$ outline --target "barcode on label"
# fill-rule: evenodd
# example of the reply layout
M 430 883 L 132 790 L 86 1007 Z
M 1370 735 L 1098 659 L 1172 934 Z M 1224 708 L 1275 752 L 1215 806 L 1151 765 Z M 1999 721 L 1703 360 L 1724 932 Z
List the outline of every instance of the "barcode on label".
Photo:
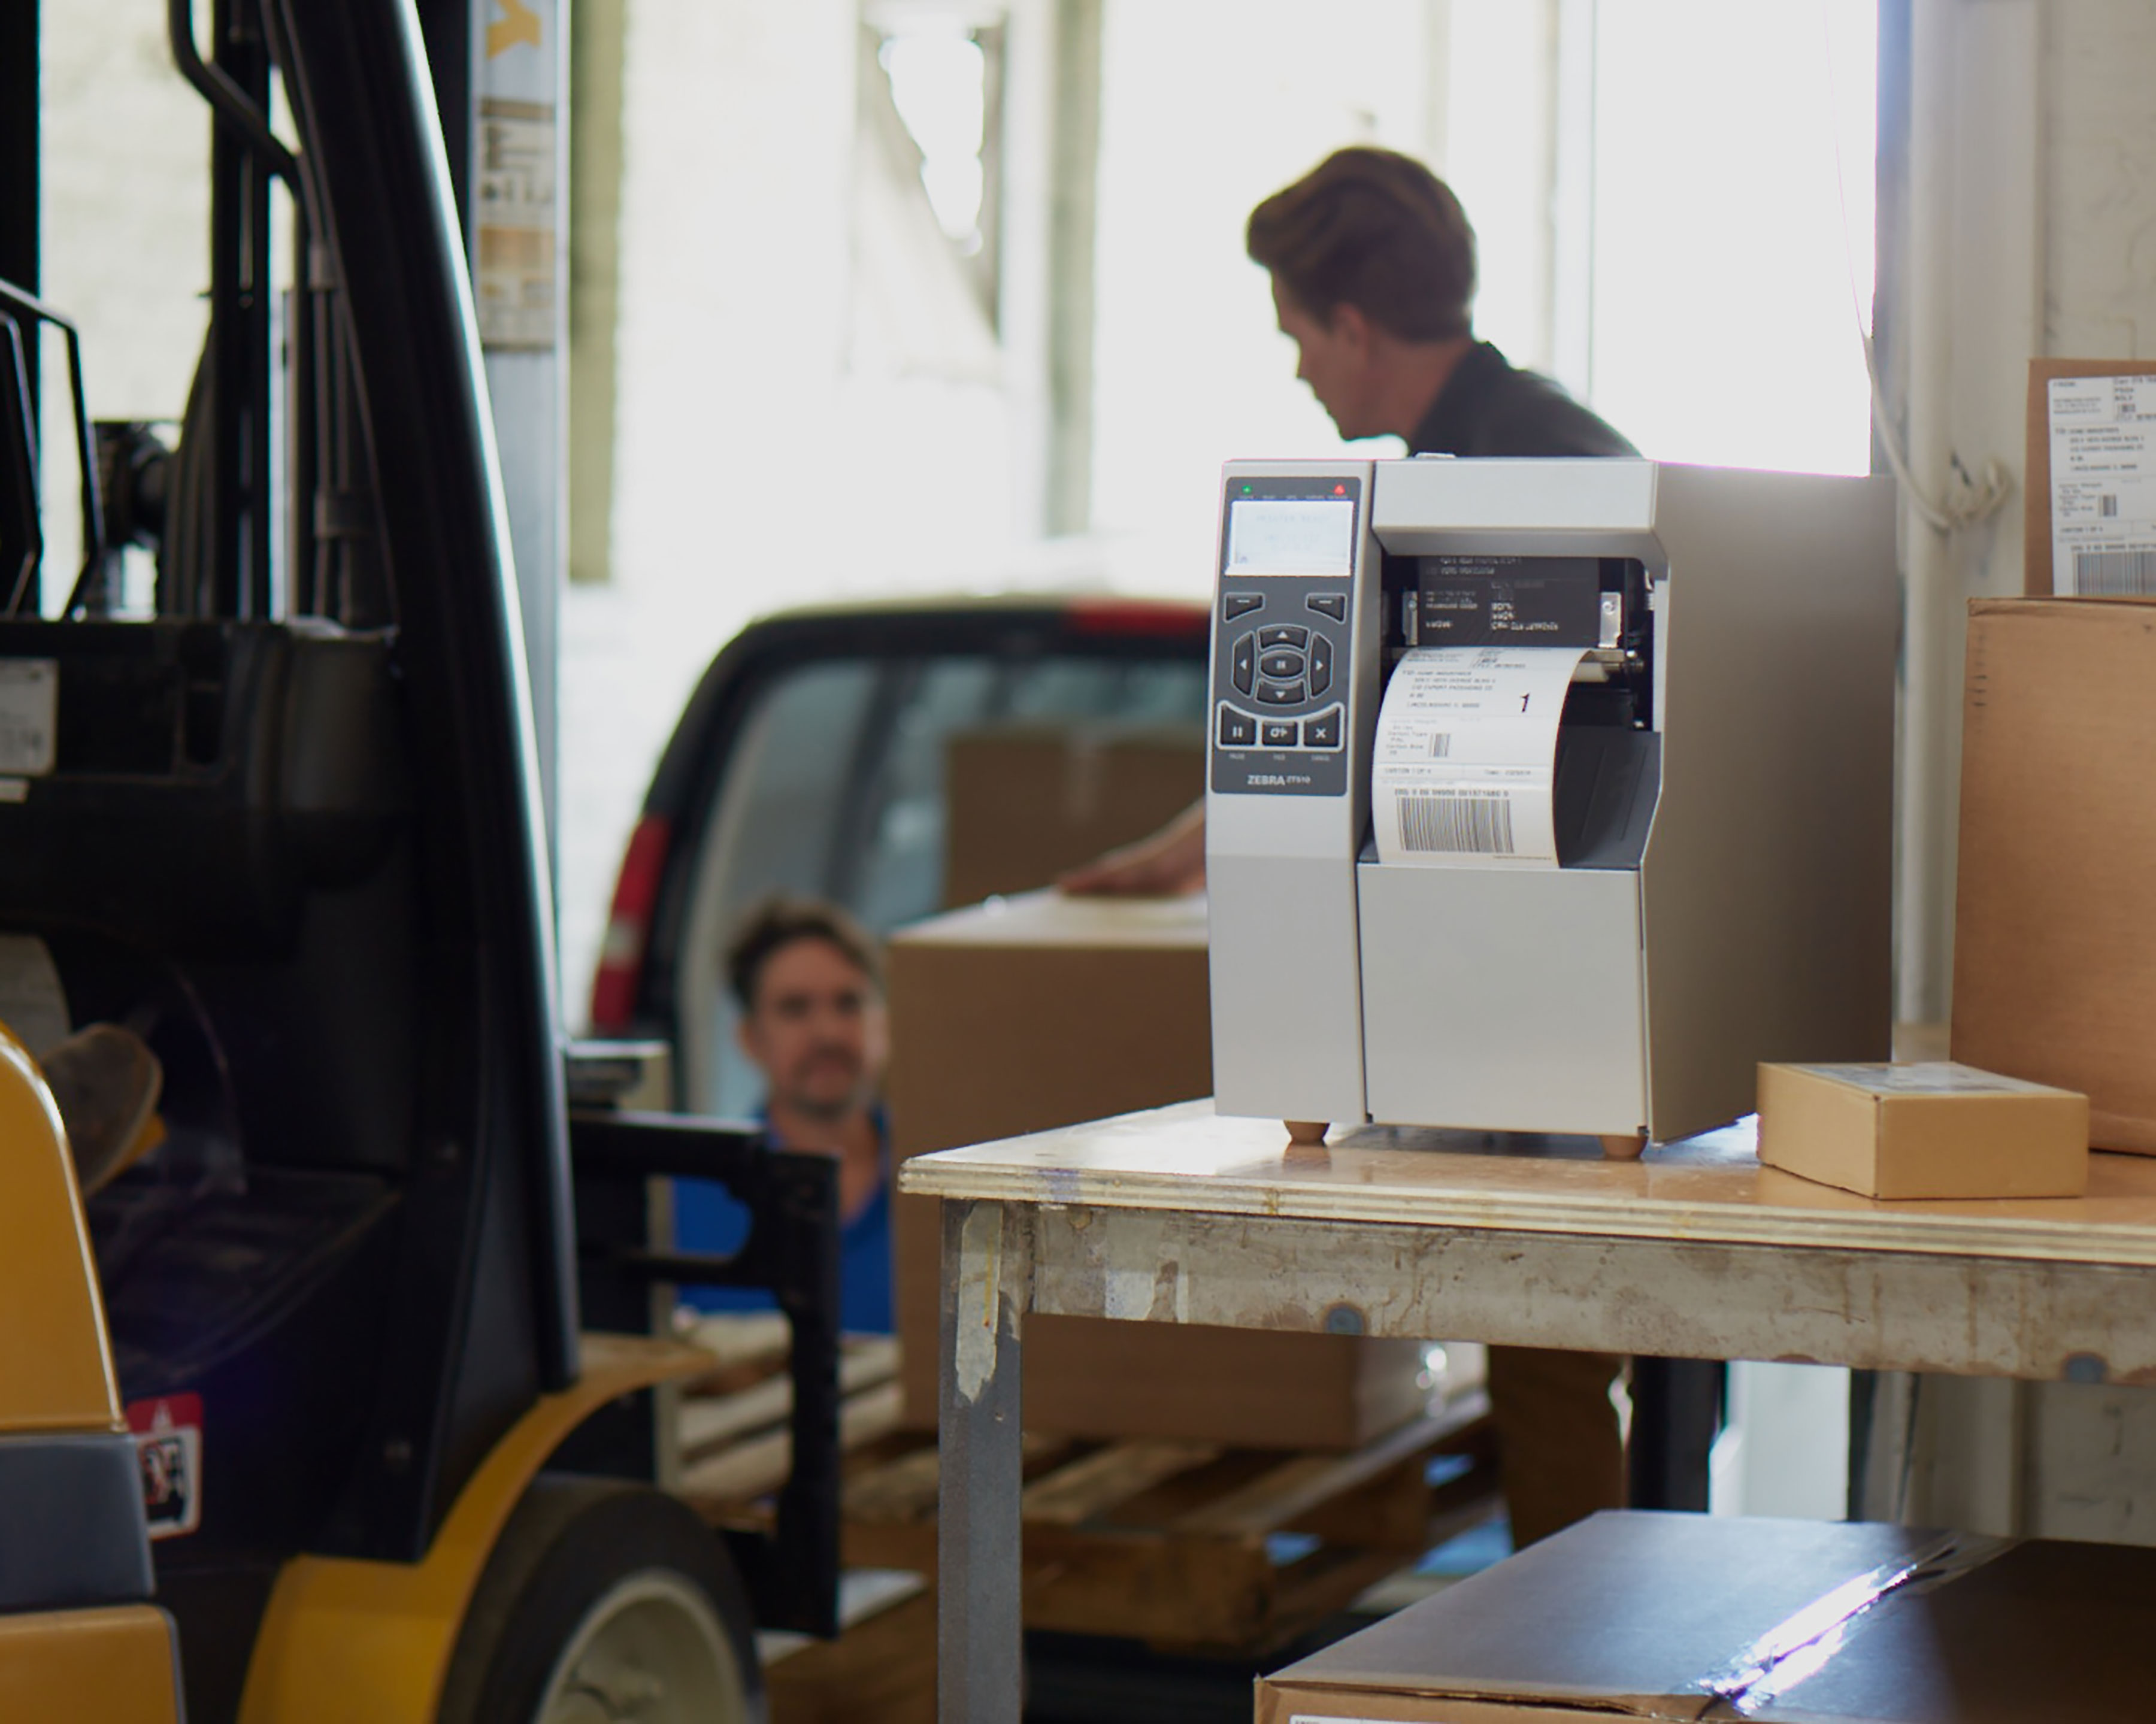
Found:
M 1429 753 L 1430 757 L 1436 759 L 1449 758 L 1453 738 L 1450 733 L 1437 732 L 1431 736 Z
M 1445 852 L 1511 856 L 1515 851 L 1510 795 L 1502 791 L 1487 793 L 1462 792 L 1402 795 L 1398 804 L 1402 849 L 1408 852 Z
M 2156 595 L 2156 551 L 2128 552 L 2077 552 L 2074 553 L 2074 592 L 2080 596 Z
M 2102 518 L 2115 518 L 2118 513 L 2119 499 L 2116 494 L 2102 494 L 2099 498 L 2099 514 Z

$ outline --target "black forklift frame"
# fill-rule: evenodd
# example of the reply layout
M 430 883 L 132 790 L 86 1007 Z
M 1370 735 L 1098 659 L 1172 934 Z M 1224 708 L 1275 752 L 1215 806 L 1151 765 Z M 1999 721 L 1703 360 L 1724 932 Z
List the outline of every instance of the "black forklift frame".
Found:
M 417 1560 L 490 1442 L 536 1396 L 576 1379 L 580 1272 L 600 1289 L 677 1280 L 768 1287 L 793 1325 L 793 1460 L 771 1531 L 729 1539 L 765 1624 L 835 1633 L 838 1552 L 838 1219 L 835 1168 L 828 1157 L 774 1152 L 753 1133 L 666 1117 L 579 1116 L 573 1129 L 577 1178 L 586 1191 L 675 1173 L 720 1179 L 752 1210 L 751 1242 L 730 1260 L 676 1257 L 596 1228 L 580 1254 L 552 938 L 551 886 L 541 846 L 526 669 L 514 647 L 516 601 L 464 252 L 418 16 L 410 0 L 213 0 L 211 58 L 196 49 L 190 0 L 167 0 L 174 55 L 213 109 L 211 337 L 177 464 L 208 510 L 197 581 L 158 582 L 158 621 L 225 631 L 311 613 L 391 633 L 410 734 L 437 740 L 413 761 L 413 817 L 430 834 L 419 877 L 433 913 L 454 915 L 422 953 L 424 1065 L 382 1352 L 357 1465 L 326 1548 L 387 1560 Z M 293 580 L 279 603 L 269 542 L 270 181 L 292 185 L 296 230 Z M 38 222 L 12 194 L 39 183 L 34 98 L 29 126 L 0 130 L 0 242 L 18 253 Z M 104 560 L 94 449 L 85 446 L 85 573 Z M 36 90 L 38 7 L 0 0 L 2 43 L 27 23 L 28 86 Z M 6 381 L 25 438 L 34 439 L 33 347 Z M 302 146 L 286 146 L 265 121 L 274 67 Z M 78 626 L 18 621 L 0 629 L 23 634 Z M 28 293 L 8 302 L 65 322 Z
M 838 1633 L 836 1583 L 839 1559 L 839 1207 L 837 1161 L 828 1156 L 776 1151 L 761 1130 L 667 1115 L 579 1109 L 570 1116 L 583 1297 L 588 1316 L 608 1328 L 634 1324 L 655 1285 L 685 1285 L 767 1290 L 790 1324 L 791 1467 L 769 1528 L 727 1527 L 724 1534 L 762 1622 L 827 1637 Z M 728 1255 L 660 1251 L 649 1247 L 644 1196 L 647 1181 L 688 1177 L 718 1182 L 749 1213 L 749 1230 L 738 1249 Z M 648 1453 L 651 1435 L 633 1420 L 627 1439 L 633 1452 Z
M 80 486 L 82 562 L 64 609 L 73 615 L 90 600 L 94 577 L 102 569 L 105 548 L 95 446 L 84 392 L 80 330 L 70 318 L 21 286 L 0 275 L 0 461 L 7 464 L 19 517 L 13 523 L 0 521 L 0 546 L 19 550 L 13 574 L 0 565 L 0 618 L 16 616 L 24 603 L 37 604 L 44 546 L 38 486 L 36 385 L 37 325 L 48 323 L 62 331 L 66 351 Z

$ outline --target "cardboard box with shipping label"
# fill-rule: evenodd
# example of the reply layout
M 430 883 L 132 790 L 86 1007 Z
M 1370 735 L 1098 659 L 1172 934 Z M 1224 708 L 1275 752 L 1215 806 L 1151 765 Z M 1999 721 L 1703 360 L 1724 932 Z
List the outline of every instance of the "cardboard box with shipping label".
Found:
M 2156 780 L 2150 740 L 2156 737 L 2156 604 L 2141 601 L 1976 599 L 1969 609 L 1950 1055 L 1961 1063 L 2087 1095 L 2092 1147 L 2156 1154 L 2156 1070 L 2148 1026 L 2156 1017 Z
M 1762 1065 L 1758 1077 L 1758 1157 L 1763 1164 L 1871 1197 L 1891 1198 L 2032 1198 L 2082 1195 L 2087 1183 L 2087 1099 L 2081 1095 L 1946 1062 L 1900 1065 Z
M 900 932 L 890 944 L 888 976 L 893 1046 L 888 1092 L 895 1158 L 993 1141 L 1210 1095 L 1211 1073 L 1205 905 L 1202 898 L 1163 900 L 1075 900 L 1047 891 L 945 915 Z M 1024 1332 L 1024 1417 L 1028 1428 L 1090 1439 L 1165 1438 L 1285 1448 L 1353 1448 L 1422 1411 L 1421 1347 L 1415 1342 L 1061 1317 L 1032 1317 Z M 896 1198 L 896 1305 L 906 1422 L 933 1425 L 937 1380 L 940 1233 L 935 1199 Z
M 1759 1724 L 2018 1724 L 2148 1717 L 2151 1711 L 2147 1648 L 2156 1622 L 2156 1550 L 2059 1542 L 2018 1542 L 1881 1525 L 1623 1511 L 1597 1516 L 1258 1682 L 1255 1724 L 1586 1724 L 1586 1721 L 1748 1719 Z

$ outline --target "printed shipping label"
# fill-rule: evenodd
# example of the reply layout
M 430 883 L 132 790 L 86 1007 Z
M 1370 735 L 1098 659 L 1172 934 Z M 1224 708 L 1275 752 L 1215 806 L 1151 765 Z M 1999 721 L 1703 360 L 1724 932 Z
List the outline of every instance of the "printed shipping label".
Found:
M 0 775 L 33 777 L 50 774 L 55 764 L 57 735 L 58 667 L 56 661 L 46 659 L 0 660 Z
M 1567 692 L 1583 653 L 1576 648 L 1454 647 L 1411 649 L 1396 666 L 1379 711 L 1373 776 L 1373 823 L 1380 861 L 1425 866 L 1502 865 L 1552 868 L 1557 865 L 1553 793 L 1557 736 Z
M 2156 377 L 2053 377 L 2047 382 L 2051 469 L 2053 591 L 2061 596 L 2107 597 L 2156 594 Z

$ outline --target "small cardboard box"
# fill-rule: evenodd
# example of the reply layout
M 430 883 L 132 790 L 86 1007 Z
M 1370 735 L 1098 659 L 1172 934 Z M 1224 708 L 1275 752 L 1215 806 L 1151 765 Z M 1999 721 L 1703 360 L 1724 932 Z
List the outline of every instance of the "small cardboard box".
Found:
M 1207 1095 L 1212 1089 L 1204 901 L 1072 899 L 1047 891 L 942 916 L 901 932 L 890 945 L 888 974 L 893 1044 L 888 1094 L 895 1160 Z M 1024 1336 L 1024 1419 L 1028 1428 L 1089 1439 L 1165 1438 L 1283 1448 L 1353 1448 L 1422 1410 L 1421 1349 L 1415 1342 L 1070 1318 L 1029 1318 Z M 896 1304 L 906 1421 L 919 1427 L 935 1424 L 938 1357 L 939 1224 L 934 1199 L 896 1198 Z
M 953 907 L 1050 885 L 1063 873 L 1157 830 L 1196 801 L 1204 791 L 1204 736 L 1199 728 L 1133 727 L 1098 725 L 1004 726 L 953 735 L 946 747 L 947 818 L 943 905 Z
M 2143 600 L 1975 599 L 1969 608 L 1950 1057 L 1974 1066 L 2087 1095 L 2092 1147 L 2156 1154 L 2156 1060 L 2151 1060 L 2148 1024 L 2156 1018 L 2156 775 L 2150 772 L 2150 740 L 2156 736 L 2156 608 Z
M 1763 1164 L 1871 1197 L 1892 1198 L 2005 1198 L 2081 1195 L 2087 1185 L 2087 1097 L 1945 1061 L 1905 1065 L 1763 1065 L 1759 1069 L 1758 1154 Z
M 2151 1716 L 2148 1644 L 2156 1629 L 2156 1550 L 2050 1542 L 2010 1542 L 1892 1526 L 1626 1512 L 1600 1514 L 1257 1683 L 1255 1724 L 1584 1724 L 1584 1721 L 1749 1719 L 1755 1724 L 2036 1724 Z
M 2024 490 L 2025 547 L 2025 593 L 2033 596 L 2052 596 L 2055 591 L 2053 541 L 2051 382 L 2058 378 L 2156 377 L 2156 360 L 2035 358 L 2029 362 Z

